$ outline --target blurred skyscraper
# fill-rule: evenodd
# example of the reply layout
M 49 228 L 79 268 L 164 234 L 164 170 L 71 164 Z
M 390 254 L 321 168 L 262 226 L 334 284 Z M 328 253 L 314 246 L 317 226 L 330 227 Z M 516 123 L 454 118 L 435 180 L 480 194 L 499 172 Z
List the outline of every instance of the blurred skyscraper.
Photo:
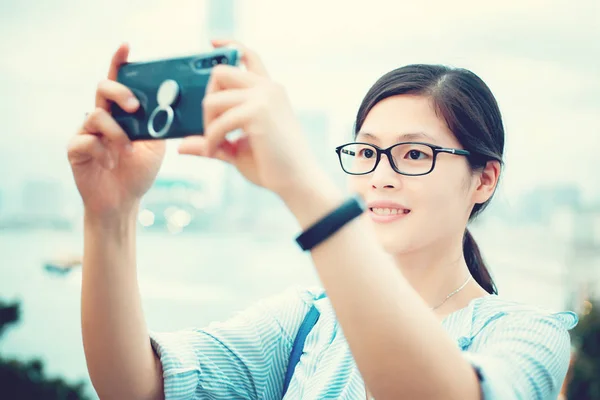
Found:
M 232 166 L 225 166 L 224 180 L 221 184 L 222 193 L 220 207 L 222 225 L 226 225 L 226 221 L 238 221 L 246 213 L 241 199 L 244 189 L 248 189 L 248 184 Z M 205 25 L 207 30 L 207 37 L 212 38 L 224 37 L 236 37 L 236 17 L 235 6 L 236 0 L 209 0 L 205 3 L 207 8 Z
M 220 207 L 222 224 L 228 229 L 232 225 L 238 229 L 254 231 L 257 227 L 260 231 L 268 230 L 278 231 L 280 227 L 284 229 L 291 222 L 287 218 L 291 216 L 277 196 L 248 182 L 232 167 L 226 165 L 225 177 L 222 183 L 222 194 Z M 312 149 L 329 175 L 334 175 L 338 168 L 334 149 L 329 142 L 331 127 L 329 116 L 325 110 L 317 109 L 304 109 L 297 112 L 298 117 Z M 229 37 L 234 38 L 239 36 L 237 20 L 236 0 L 208 0 L 207 5 L 207 19 L 206 24 L 208 37 Z
M 205 24 L 209 38 L 216 38 L 220 37 L 225 38 L 230 37 L 234 37 L 236 32 L 236 0 L 207 0 L 207 20 Z
M 31 180 L 24 183 L 21 194 L 22 213 L 31 217 L 50 218 L 62 217 L 64 213 L 64 208 L 63 189 L 59 182 L 47 180 Z
M 332 132 L 330 117 L 326 110 L 318 109 L 303 109 L 296 112 L 302 126 L 304 134 L 306 135 L 309 143 L 312 150 L 323 167 L 329 175 L 335 176 L 339 169 L 339 164 L 335 153 L 335 149 L 330 140 Z
M 34 228 L 67 229 L 71 228 L 72 222 L 69 217 L 68 205 L 65 201 L 64 190 L 60 182 L 53 180 L 27 180 L 18 188 L 9 188 L 3 191 L 4 195 L 2 201 L 2 210 L 0 210 L 0 228 L 14 228 L 21 229 Z

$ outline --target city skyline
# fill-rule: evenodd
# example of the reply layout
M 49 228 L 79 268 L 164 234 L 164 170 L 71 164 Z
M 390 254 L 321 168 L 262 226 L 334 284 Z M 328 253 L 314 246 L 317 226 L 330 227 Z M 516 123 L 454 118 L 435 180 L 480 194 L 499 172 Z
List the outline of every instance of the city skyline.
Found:
M 74 187 L 64 148 L 92 104 L 96 82 L 104 76 L 110 55 L 122 40 L 132 44 L 132 59 L 154 58 L 209 49 L 209 37 L 229 34 L 256 48 L 263 57 L 274 78 L 285 84 L 298 113 L 315 109 L 328 115 L 327 139 L 320 146 L 335 164 L 334 147 L 350 137 L 354 115 L 362 96 L 380 73 L 406 62 L 436 62 L 469 67 L 482 76 L 495 93 L 504 116 L 507 137 L 505 169 L 498 193 L 510 200 L 541 184 L 579 184 L 588 200 L 600 195 L 595 170 L 595 149 L 600 143 L 600 95 L 600 79 L 592 67 L 600 57 L 600 49 L 587 44 L 600 40 L 600 27 L 594 23 L 600 11 L 595 0 L 586 0 L 569 7 L 555 0 L 546 3 L 509 1 L 480 8 L 470 1 L 460 1 L 451 7 L 438 3 L 439 14 L 418 3 L 403 6 L 400 15 L 384 2 L 375 2 L 366 7 L 352 7 L 335 2 L 320 6 L 320 14 L 310 12 L 316 2 L 280 4 L 271 0 L 259 0 L 250 4 L 232 0 L 216 2 L 184 0 L 175 7 L 151 0 L 142 9 L 134 4 L 120 5 L 117 17 L 110 2 L 88 7 L 62 0 L 52 6 L 2 3 L 0 49 L 13 56 L 0 59 L 0 106 L 6 134 L 0 135 L 0 168 L 3 186 L 15 188 L 26 179 L 55 179 Z M 219 162 L 178 156 L 175 141 L 170 143 L 161 175 L 186 178 L 207 177 L 220 180 L 223 169 Z M 109 33 L 95 25 L 107 18 L 114 23 Z M 45 74 L 36 73 L 37 60 L 44 60 Z M 394 25 L 397 15 L 412 16 L 402 19 L 402 30 Z M 345 19 L 332 18 L 343 9 Z M 263 18 L 269 12 L 277 14 L 278 18 Z M 426 32 L 421 29 L 421 21 L 428 21 Z M 408 41 L 401 30 L 412 33 Z M 217 16 L 236 20 L 219 21 Z M 161 30 L 153 29 L 159 21 Z M 308 21 L 311 29 L 303 29 Z

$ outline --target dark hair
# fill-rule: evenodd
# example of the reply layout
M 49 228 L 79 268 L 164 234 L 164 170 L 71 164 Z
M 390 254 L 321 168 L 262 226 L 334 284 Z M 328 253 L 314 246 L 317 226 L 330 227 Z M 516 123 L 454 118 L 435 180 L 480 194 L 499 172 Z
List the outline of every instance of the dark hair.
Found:
M 467 159 L 473 170 L 483 168 L 488 161 L 495 160 L 501 163 L 504 149 L 504 129 L 500 111 L 497 103 L 489 88 L 479 77 L 469 70 L 438 65 L 414 64 L 395 69 L 381 77 L 370 89 L 360 105 L 355 122 L 354 135 L 357 135 L 369 112 L 377 103 L 389 97 L 404 94 L 423 95 L 431 98 L 438 114 L 443 117 L 449 128 L 464 148 L 472 153 Z M 471 275 L 487 292 L 497 294 L 497 289 L 481 255 L 480 251 L 470 232 L 466 229 L 463 240 L 463 253 Z M 484 203 L 475 205 L 468 220 L 474 219 L 488 204 L 491 198 Z

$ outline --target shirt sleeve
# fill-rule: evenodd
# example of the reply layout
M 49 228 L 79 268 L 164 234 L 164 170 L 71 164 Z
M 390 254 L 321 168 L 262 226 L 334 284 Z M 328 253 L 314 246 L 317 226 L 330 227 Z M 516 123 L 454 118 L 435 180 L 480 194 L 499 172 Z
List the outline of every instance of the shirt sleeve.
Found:
M 577 322 L 576 314 L 568 312 L 552 314 L 531 313 L 509 314 L 497 319 L 484 327 L 478 336 L 481 341 L 476 347 L 476 351 L 468 350 L 462 353 L 475 369 L 480 381 L 482 395 L 484 400 L 509 400 L 518 399 L 537 400 L 556 399 L 559 393 L 569 365 L 571 350 L 569 331 Z
M 223 322 L 215 322 L 202 329 L 191 328 L 168 333 L 150 332 L 150 341 L 162 364 L 165 396 L 165 400 L 212 399 L 259 399 L 280 397 L 285 370 L 295 335 L 314 297 L 312 292 L 294 287 L 279 294 L 260 301 Z

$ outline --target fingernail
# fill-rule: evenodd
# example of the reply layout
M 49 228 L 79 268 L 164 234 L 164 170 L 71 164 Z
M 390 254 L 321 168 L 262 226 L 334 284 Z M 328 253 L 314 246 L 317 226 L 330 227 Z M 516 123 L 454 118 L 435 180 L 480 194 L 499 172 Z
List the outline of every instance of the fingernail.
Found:
M 126 104 L 128 108 L 133 109 L 138 107 L 139 106 L 139 102 L 136 97 L 131 97 L 127 100 Z

